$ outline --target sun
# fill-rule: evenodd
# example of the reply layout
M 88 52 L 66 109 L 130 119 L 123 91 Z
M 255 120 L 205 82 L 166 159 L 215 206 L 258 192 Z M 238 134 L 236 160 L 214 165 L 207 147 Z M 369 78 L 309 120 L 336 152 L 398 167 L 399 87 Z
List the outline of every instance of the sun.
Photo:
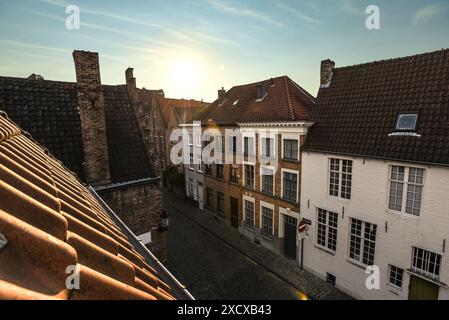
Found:
M 200 84 L 202 78 L 203 72 L 203 68 L 200 62 L 195 59 L 188 57 L 182 57 L 178 58 L 174 58 L 169 64 L 169 78 L 171 83 L 173 87 L 180 91 L 188 91 L 196 89 Z

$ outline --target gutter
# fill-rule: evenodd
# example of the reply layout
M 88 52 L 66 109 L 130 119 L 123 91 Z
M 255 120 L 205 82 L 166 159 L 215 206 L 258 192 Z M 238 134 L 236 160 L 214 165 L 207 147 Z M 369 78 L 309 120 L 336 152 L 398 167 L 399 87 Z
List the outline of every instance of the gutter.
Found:
M 152 184 L 157 183 L 160 181 L 160 177 L 156 177 L 154 178 L 147 178 L 119 183 L 107 184 L 109 185 L 95 187 L 95 191 L 99 193 L 110 191 L 117 190 L 133 186 L 137 186 L 145 184 Z
M 175 298 L 179 300 L 196 300 L 190 293 L 185 286 L 180 283 L 173 275 L 154 255 L 123 222 L 107 204 L 103 200 L 91 186 L 89 186 L 89 190 L 94 197 L 96 198 L 112 219 L 122 231 L 135 248 L 145 259 L 148 264 L 156 270 L 160 279 L 169 285 Z

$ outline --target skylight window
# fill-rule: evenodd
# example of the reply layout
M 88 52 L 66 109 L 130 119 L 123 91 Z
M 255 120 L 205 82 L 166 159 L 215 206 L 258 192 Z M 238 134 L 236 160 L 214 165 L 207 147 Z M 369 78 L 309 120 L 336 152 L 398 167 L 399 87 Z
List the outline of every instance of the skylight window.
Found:
M 235 106 L 239 103 L 239 99 L 238 99 L 234 101 L 233 106 Z
M 416 131 L 418 116 L 418 114 L 413 114 L 409 113 L 411 114 L 399 114 L 396 124 L 396 128 L 394 128 L 398 131 L 404 131 L 411 132 Z

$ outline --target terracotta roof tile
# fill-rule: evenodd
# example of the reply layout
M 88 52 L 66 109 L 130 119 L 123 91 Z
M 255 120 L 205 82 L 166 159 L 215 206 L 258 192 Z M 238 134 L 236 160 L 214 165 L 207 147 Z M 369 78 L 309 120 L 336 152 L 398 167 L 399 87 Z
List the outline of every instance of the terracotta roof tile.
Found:
M 318 151 L 373 157 L 377 158 L 449 165 L 449 89 L 449 49 L 407 57 L 369 63 L 335 69 L 329 87 L 320 89 L 312 118 L 315 123 L 309 132 L 303 150 Z M 419 136 L 390 135 L 394 130 L 399 113 L 418 113 L 418 126 L 416 132 Z
M 0 120 L 0 232 L 7 240 L 7 244 L 0 248 L 0 299 L 174 299 L 170 287 L 160 280 L 158 274 L 133 247 L 105 210 L 101 206 L 78 179 L 38 144 L 25 136 L 24 132 L 2 114 Z M 66 289 L 67 266 L 75 266 L 79 267 L 80 289 Z
M 217 100 L 194 116 L 193 120 L 201 121 L 204 124 L 210 123 L 227 124 L 232 124 L 244 122 L 277 122 L 300 121 L 308 121 L 311 117 L 311 112 L 315 102 L 315 98 L 286 76 L 284 76 L 250 84 L 236 86 L 227 91 L 223 100 Z M 258 90 L 259 86 L 264 87 L 267 93 L 262 99 L 258 99 Z
M 194 100 L 180 99 L 167 98 L 160 96 L 157 98 L 165 125 L 167 125 L 172 117 L 174 117 L 178 124 L 190 122 L 193 116 L 200 110 L 208 106 L 209 103 L 201 101 Z

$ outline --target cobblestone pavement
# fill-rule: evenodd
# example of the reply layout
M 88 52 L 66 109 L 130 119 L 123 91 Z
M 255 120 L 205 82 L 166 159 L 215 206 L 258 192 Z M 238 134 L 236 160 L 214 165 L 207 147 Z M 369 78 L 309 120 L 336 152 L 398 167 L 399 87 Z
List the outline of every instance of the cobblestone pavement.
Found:
M 171 216 L 167 242 L 167 265 L 182 283 L 186 284 L 193 295 L 198 299 L 242 299 L 246 300 L 261 299 L 301 299 L 305 294 L 313 299 L 321 299 L 338 300 L 351 298 L 321 279 L 301 269 L 296 262 L 275 254 L 268 250 L 251 242 L 234 229 L 210 215 L 202 212 L 189 202 L 184 201 L 170 192 L 165 194 L 165 205 Z

